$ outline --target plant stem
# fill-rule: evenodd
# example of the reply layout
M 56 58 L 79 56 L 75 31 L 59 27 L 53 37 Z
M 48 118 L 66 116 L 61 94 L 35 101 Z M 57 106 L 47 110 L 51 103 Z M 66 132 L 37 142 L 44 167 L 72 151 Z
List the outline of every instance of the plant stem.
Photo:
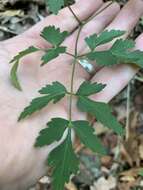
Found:
M 113 4 L 113 1 L 110 3 L 102 9 L 100 10 L 94 15 L 90 17 L 86 20 L 83 22 L 83 26 L 84 26 L 94 18 L 97 16 L 106 9 Z M 87 53 L 82 54 L 77 57 L 77 58 L 81 58 L 86 56 L 86 55 L 90 53 L 91 52 L 87 52 Z
M 79 24 L 80 25 L 82 25 L 82 22 L 74 12 L 72 8 L 70 7 L 72 6 L 68 6 L 68 8 L 75 18 Z
M 66 52 L 64 53 L 70 56 L 75 58 L 75 55 L 72 54 L 68 52 Z
M 91 20 L 97 16 L 106 9 L 111 6 L 114 2 L 113 0 L 112 2 L 108 4 L 104 7 L 101 9 L 96 13 L 92 16 L 88 18 L 88 19 L 84 21 L 84 25 L 91 21 Z
M 135 76 L 135 80 L 138 80 L 139 82 L 143 82 L 143 77 L 137 76 Z
M 84 54 L 78 55 L 77 59 L 78 58 L 82 58 L 86 56 L 90 53 L 92 53 L 90 52 L 92 51 L 88 52 Z
M 126 113 L 126 142 L 129 138 L 130 134 L 130 89 L 131 91 L 130 87 L 130 83 L 129 82 L 127 89 L 127 100 Z
M 73 64 L 72 70 L 71 81 L 70 97 L 69 112 L 69 119 L 71 122 L 72 118 L 72 102 L 73 96 L 74 90 L 73 92 L 74 84 L 74 77 L 77 60 L 78 52 L 78 43 L 81 31 L 83 27 L 83 26 L 82 24 L 79 28 L 79 29 L 76 40 L 75 47 L 75 56 L 74 54 L 75 58 Z
M 75 71 L 77 60 L 77 59 L 86 55 L 87 54 L 81 55 L 78 56 L 78 45 L 80 34 L 82 30 L 83 27 L 94 18 L 106 9 L 111 5 L 112 5 L 113 1 L 110 3 L 102 9 L 100 10 L 94 15 L 90 17 L 86 20 L 83 22 L 79 19 L 72 9 L 71 6 L 68 6 L 69 9 L 79 24 L 79 28 L 76 40 L 75 47 L 75 51 L 74 55 L 71 54 L 67 52 L 66 54 L 70 55 L 70 56 L 74 57 L 73 65 L 72 70 L 71 79 L 71 83 L 69 95 L 70 95 L 69 106 L 69 120 L 72 121 L 72 105 L 74 93 L 74 79 Z

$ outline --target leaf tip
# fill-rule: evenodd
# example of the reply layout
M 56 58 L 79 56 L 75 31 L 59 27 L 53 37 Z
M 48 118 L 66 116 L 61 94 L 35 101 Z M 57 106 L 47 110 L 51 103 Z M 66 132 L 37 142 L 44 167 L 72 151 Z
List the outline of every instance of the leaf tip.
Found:
M 36 148 L 41 147 L 40 145 L 39 147 L 38 141 L 37 143 L 37 139 L 35 143 L 34 144 L 35 149 Z
M 14 88 L 15 87 L 17 90 L 22 91 L 22 88 L 18 80 L 18 78 L 13 78 L 13 74 L 11 72 L 10 76 L 10 80 Z
M 19 115 L 18 119 L 18 123 L 19 122 L 25 118 L 23 114 L 23 112 Z

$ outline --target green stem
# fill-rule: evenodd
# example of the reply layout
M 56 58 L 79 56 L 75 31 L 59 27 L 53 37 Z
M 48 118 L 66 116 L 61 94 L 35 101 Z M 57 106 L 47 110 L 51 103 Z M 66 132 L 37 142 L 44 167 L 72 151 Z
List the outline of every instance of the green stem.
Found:
M 84 26 L 80 26 L 79 29 L 76 40 L 75 47 L 75 56 L 74 54 L 75 58 L 73 64 L 72 70 L 71 81 L 70 96 L 69 111 L 69 119 L 71 122 L 72 118 L 72 103 L 74 91 L 73 88 L 74 90 L 74 77 L 77 60 L 78 52 L 78 43 L 81 31 L 83 27 Z
M 72 93 L 70 92 L 65 93 L 68 95 L 78 96 L 74 93 L 70 94 Z
M 72 121 L 72 105 L 74 93 L 74 79 L 75 71 L 77 60 L 77 59 L 86 55 L 87 54 L 79 55 L 78 57 L 78 45 L 80 34 L 82 30 L 83 27 L 94 18 L 110 6 L 113 2 L 113 1 L 110 3 L 102 9 L 100 10 L 94 15 L 90 17 L 86 20 L 83 22 L 79 19 L 70 6 L 68 6 L 69 9 L 79 24 L 79 28 L 76 40 L 75 47 L 75 51 L 74 55 L 73 55 L 69 53 L 65 53 L 67 54 L 73 57 L 74 57 L 73 65 L 72 69 L 71 80 L 70 92 L 68 94 L 70 95 L 69 106 L 69 120 Z
M 75 58 L 75 55 L 72 54 L 68 52 L 64 53 L 70 56 Z
M 90 17 L 86 20 L 84 21 L 83 26 L 84 26 L 94 18 L 97 16 L 106 9 L 113 4 L 114 1 L 113 1 L 110 3 L 102 9 L 100 10 L 94 15 Z M 87 54 L 91 53 L 89 52 L 82 54 L 77 57 L 77 58 L 81 58 L 87 56 Z
M 108 4 L 104 7 L 101 9 L 96 13 L 92 16 L 91 16 L 86 20 L 85 20 L 83 24 L 85 25 L 86 24 L 89 22 L 101 13 L 106 9 L 111 6 L 114 2 L 113 0 L 112 2 Z
M 68 6 L 68 8 L 75 18 L 79 24 L 80 25 L 82 25 L 82 22 L 74 12 L 72 8 L 70 7 L 72 6 Z
M 92 51 L 88 52 L 84 54 L 78 55 L 77 59 L 78 58 L 82 58 L 86 56 L 90 53 L 92 53 L 90 52 Z

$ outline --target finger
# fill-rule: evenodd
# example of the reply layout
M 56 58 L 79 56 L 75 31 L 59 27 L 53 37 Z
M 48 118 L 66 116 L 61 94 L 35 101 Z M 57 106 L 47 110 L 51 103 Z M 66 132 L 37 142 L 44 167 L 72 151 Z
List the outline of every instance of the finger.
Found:
M 70 12 L 68 8 L 64 8 L 64 9 L 60 11 L 58 15 L 53 15 L 49 16 L 42 21 L 40 22 L 28 31 L 26 32 L 30 34 L 32 32 L 34 32 L 34 36 L 39 36 L 39 34 L 44 27 L 48 25 L 53 25 L 53 24 L 57 27 L 58 27 L 62 30 L 66 30 L 70 32 L 74 30 L 78 25 L 79 24 L 75 18 L 74 17 L 72 13 Z M 100 8 L 100 7 L 102 4 L 102 0 L 96 0 L 96 2 L 95 4 L 95 0 L 77 0 L 75 4 L 71 6 L 72 9 L 77 16 L 81 21 L 85 20 L 87 18 Z
M 87 24 L 86 24 L 81 33 L 79 41 L 78 51 L 81 52 L 82 52 L 83 48 L 84 50 L 86 46 L 84 39 L 91 34 L 96 33 L 94 32 L 98 33 L 102 31 L 113 19 L 119 11 L 120 9 L 119 5 L 117 3 L 113 3 L 112 5 L 102 12 L 96 17 L 93 19 Z M 78 30 L 77 32 L 76 30 L 67 40 L 66 39 L 63 45 L 67 46 L 68 48 L 67 52 L 73 53 L 75 48 L 75 44 Z M 78 70 L 78 74 L 79 73 L 84 75 L 84 78 L 89 79 L 90 77 L 89 73 L 82 68 L 81 65 L 77 64 L 76 70 Z M 109 2 L 102 5 L 102 6 L 97 12 L 104 8 L 103 7 L 107 6 L 107 4 L 111 2 Z M 70 65 L 71 61 L 67 59 L 67 61 Z M 95 67 L 94 69 L 96 69 Z
M 138 67 L 128 64 L 122 65 L 124 64 L 116 66 L 115 66 L 111 68 L 107 67 L 102 69 L 92 78 L 92 82 L 97 82 L 107 84 L 107 85 L 104 90 L 100 93 L 91 97 L 93 100 L 100 101 L 108 102 L 124 88 L 137 72 L 138 71 Z M 136 45 L 135 49 L 139 49 L 143 51 L 143 34 L 141 34 L 136 40 Z
M 142 16 L 143 12 L 143 1 L 141 0 L 130 0 L 124 7 L 117 16 L 114 20 L 114 21 L 106 28 L 110 30 L 111 29 L 118 29 L 127 31 L 126 36 L 129 34 L 136 24 L 141 16 Z
M 141 0 L 129 0 L 129 1 L 122 9 L 113 21 L 106 29 L 106 30 L 110 30 L 114 29 L 117 30 L 121 30 L 126 31 L 125 35 L 122 36 L 123 39 L 127 38 L 130 33 L 136 25 L 140 18 L 143 14 L 143 1 Z M 113 42 L 112 42 L 110 43 L 109 43 L 104 46 L 97 48 L 100 50 L 104 50 L 110 48 L 112 46 Z
M 108 27 L 106 27 L 107 30 L 116 29 L 128 31 L 123 37 L 124 38 L 126 38 L 129 34 L 131 31 L 135 26 L 141 16 L 142 16 L 143 12 L 143 1 L 141 0 L 130 0 L 119 13 L 113 21 Z M 104 50 L 110 48 L 112 45 L 112 43 L 109 43 L 96 49 L 100 50 Z M 95 72 L 96 71 L 100 69 L 100 68 L 96 66 L 96 64 L 95 62 L 90 64 L 94 65 L 93 66 L 94 74 Z M 87 47 L 81 52 L 84 53 L 89 51 Z
M 113 3 L 112 5 L 107 8 L 97 16 L 90 21 L 90 22 L 86 24 L 82 30 L 80 35 L 79 42 L 78 53 L 82 52 L 85 48 L 87 46 L 84 39 L 90 35 L 94 33 L 99 33 L 113 20 L 119 11 L 120 10 L 120 6 L 116 3 Z M 75 31 L 64 43 L 65 46 L 69 47 L 67 52 L 74 53 L 75 45 L 76 40 L 78 31 Z M 106 7 L 107 5 L 111 3 L 112 2 L 107 2 L 109 3 L 104 3 L 101 7 L 97 12 L 98 12 L 102 9 Z
M 17 43 L 17 47 L 14 48 L 20 48 L 22 49 L 32 44 L 37 44 L 41 46 L 47 44 L 39 35 L 42 29 L 47 26 L 51 25 L 55 25 L 55 26 L 60 28 L 61 30 L 65 30 L 71 32 L 78 26 L 78 23 L 68 8 L 64 8 L 64 9 L 60 11 L 58 15 L 51 15 L 46 18 L 40 22 L 38 23 L 30 29 L 22 34 L 12 39 L 8 40 L 8 43 L 6 44 L 13 44 L 13 42 Z M 73 10 L 80 20 L 83 20 L 87 18 L 100 8 L 100 7 L 102 4 L 102 0 L 93 0 L 79 0 L 72 6 L 71 6 Z
M 129 65 L 117 65 L 119 66 L 115 66 L 108 68 L 107 67 L 100 70 L 91 80 L 92 81 L 102 82 L 107 84 L 107 86 L 103 92 L 98 95 L 93 97 L 95 99 L 96 99 L 108 102 L 109 101 L 122 89 L 124 88 L 129 81 L 134 75 L 137 71 L 137 68 Z M 139 0 L 130 0 L 126 5 L 120 12 L 113 22 L 109 25 L 108 29 L 112 29 L 113 28 L 122 30 L 131 31 L 136 24 L 143 13 L 143 1 Z M 136 49 L 141 48 L 142 50 L 142 46 L 140 42 L 141 37 L 140 36 L 137 40 Z M 123 23 L 120 25 L 122 19 Z M 111 45 L 110 43 L 109 47 Z

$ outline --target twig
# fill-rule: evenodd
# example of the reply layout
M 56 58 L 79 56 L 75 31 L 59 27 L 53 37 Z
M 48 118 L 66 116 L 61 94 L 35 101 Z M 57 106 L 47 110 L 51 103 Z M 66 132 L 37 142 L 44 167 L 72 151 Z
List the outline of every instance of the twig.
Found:
M 68 8 L 75 18 L 79 24 L 80 25 L 82 25 L 82 22 L 74 12 L 72 8 L 70 7 L 72 6 L 68 6 Z
M 126 142 L 129 138 L 130 134 L 130 89 L 131 91 L 130 86 L 131 85 L 129 82 L 127 89 L 127 99 L 126 112 Z
M 143 78 L 138 76 L 135 76 L 134 79 L 140 81 L 138 82 L 143 82 Z

